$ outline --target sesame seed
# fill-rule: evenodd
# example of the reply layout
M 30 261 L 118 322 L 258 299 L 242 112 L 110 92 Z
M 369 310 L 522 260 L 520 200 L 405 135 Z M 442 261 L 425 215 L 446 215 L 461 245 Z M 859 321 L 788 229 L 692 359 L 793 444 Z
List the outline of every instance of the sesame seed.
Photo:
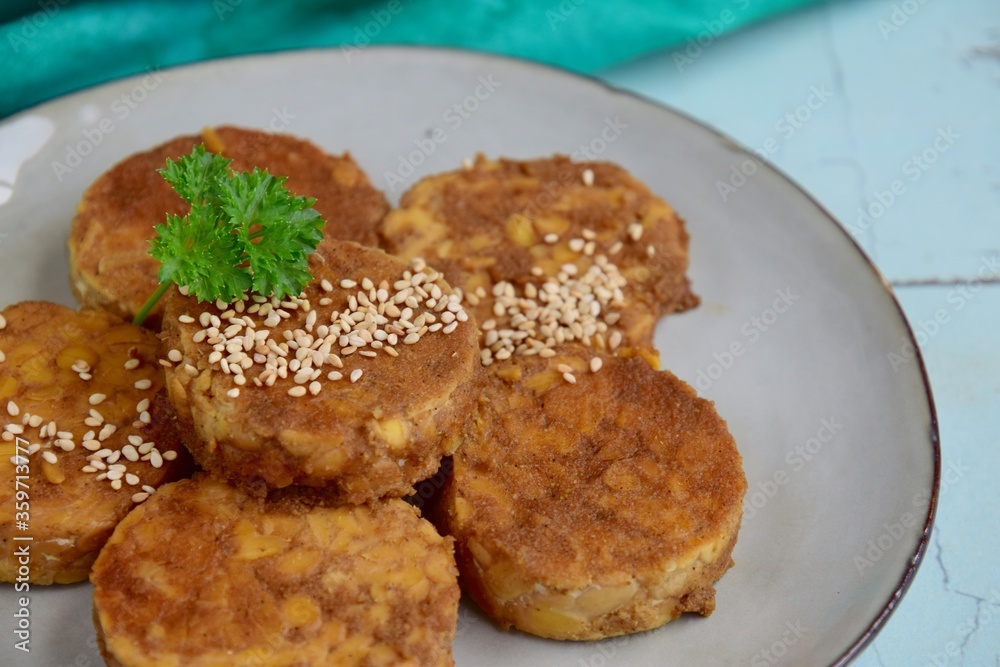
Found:
M 120 490 L 122 486 L 122 482 L 121 479 L 115 479 L 110 482 L 111 487 L 115 490 Z
M 194 318 L 186 314 L 181 315 L 177 318 L 180 323 L 190 324 L 195 322 Z
M 138 485 L 140 480 L 139 477 L 132 473 L 127 473 L 125 476 L 125 480 L 128 485 L 134 486 Z
M 347 289 L 351 289 L 357 286 L 357 284 L 354 280 L 346 279 L 341 279 L 340 284 L 341 288 Z
M 179 363 L 183 359 L 183 355 L 180 351 L 175 349 L 171 349 L 168 353 L 167 357 L 171 361 L 175 363 Z
M 139 421 L 143 424 L 151 424 L 151 415 L 148 411 L 144 411 L 139 414 Z
M 582 180 L 586 187 L 591 187 L 594 183 L 594 174 L 592 170 L 588 168 L 582 172 Z
M 548 233 L 543 237 L 545 242 L 549 244 L 556 244 L 559 240 L 559 236 L 554 233 Z
M 144 378 L 134 383 L 134 388 L 141 390 L 147 390 L 151 388 L 152 384 L 151 380 Z
M 639 241 L 643 235 L 644 229 L 642 223 L 634 222 L 629 224 L 627 231 L 628 236 L 634 241 Z
M 350 381 L 353 383 L 357 382 L 361 378 L 363 374 L 363 369 L 355 369 L 350 376 Z
M 117 429 L 116 425 L 110 424 L 106 424 L 102 429 L 98 435 L 98 440 L 103 442 L 103 441 L 108 439 Z
M 9 424 L 4 427 L 6 431 L 15 435 L 21 435 L 24 431 L 23 426 L 16 424 Z
M 177 459 L 178 453 L 174 450 L 169 450 L 162 453 L 162 458 L 167 461 L 171 461 Z
M 571 384 L 575 384 L 576 383 L 576 379 L 574 375 L 570 372 L 566 372 L 562 374 L 565 381 Z
M 108 397 L 104 394 L 100 393 L 95 393 L 90 395 L 88 400 L 91 405 L 98 405 L 104 401 Z
M 90 451 L 98 451 L 100 448 L 100 442 L 96 440 L 92 439 L 82 441 L 82 446 L 86 449 Z
M 124 368 L 127 370 L 133 370 L 137 368 L 140 364 L 140 360 L 133 358 L 128 360 L 124 364 Z
M 163 456 L 158 450 L 154 449 L 149 452 L 149 461 L 153 468 L 161 468 L 163 464 Z
M 58 461 L 58 457 L 54 452 L 50 451 L 45 451 L 42 455 L 44 460 L 51 464 L 56 464 Z
M 561 373 L 573 373 L 573 368 L 566 364 L 558 364 L 556 368 Z
M 130 444 L 126 444 L 121 450 L 122 454 L 126 459 L 130 461 L 135 462 L 139 460 L 139 454 L 135 447 Z
M 333 291 L 333 286 L 330 281 L 324 278 L 320 281 L 321 289 L 325 292 L 329 292 Z
M 572 251 L 576 252 L 580 252 L 583 250 L 585 243 L 584 239 L 579 238 L 575 238 L 569 241 L 569 247 Z
M 321 392 L 321 385 L 319 381 L 314 381 L 310 383 L 308 389 L 309 393 L 314 396 Z
M 240 394 L 240 389 L 238 388 L 233 388 L 227 391 L 227 396 L 230 398 L 237 398 Z
M 31 427 L 36 428 L 40 426 L 43 420 L 41 416 L 37 415 L 32 415 L 29 419 L 28 423 Z
M 7 321 L 6 323 L 6 319 L 1 313 L 0 315 L 0 330 L 2 330 L 6 327 Z
M 17 416 L 20 412 L 19 408 L 14 401 L 9 401 L 6 407 L 7 411 L 10 416 Z
M 305 395 L 307 391 L 306 387 L 299 385 L 289 388 L 287 394 L 294 397 L 300 397 Z
M 590 370 L 595 373 L 599 371 L 604 363 L 600 357 L 593 357 L 590 362 Z
M 137 504 L 143 502 L 149 498 L 149 493 L 145 492 L 139 492 L 132 495 L 131 498 L 132 501 Z

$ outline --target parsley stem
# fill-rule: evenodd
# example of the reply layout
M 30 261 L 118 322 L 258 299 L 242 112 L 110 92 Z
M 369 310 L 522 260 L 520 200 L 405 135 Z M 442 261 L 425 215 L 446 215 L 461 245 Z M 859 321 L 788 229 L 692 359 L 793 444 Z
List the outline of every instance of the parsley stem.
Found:
M 154 293 L 153 293 L 136 314 L 133 320 L 133 324 L 141 326 L 160 299 L 170 287 L 172 282 L 160 283 L 160 284 Z

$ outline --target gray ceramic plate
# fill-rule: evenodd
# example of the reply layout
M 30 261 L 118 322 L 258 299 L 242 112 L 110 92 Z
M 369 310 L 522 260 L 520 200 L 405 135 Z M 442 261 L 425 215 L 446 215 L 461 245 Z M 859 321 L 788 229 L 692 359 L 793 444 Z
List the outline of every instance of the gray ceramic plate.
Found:
M 497 629 L 471 605 L 464 605 L 454 652 L 458 666 L 516 665 L 582 667 L 606 665 L 818 665 L 845 662 L 867 642 L 899 601 L 924 551 L 936 500 L 939 452 L 931 393 L 907 325 L 886 283 L 839 225 L 796 185 L 725 138 L 676 112 L 582 78 L 522 62 L 463 52 L 401 48 L 373 48 L 354 53 L 311 51 L 212 62 L 131 78 L 65 97 L 0 123 L 0 304 L 39 297 L 70 304 L 65 239 L 75 204 L 88 184 L 121 157 L 209 124 L 232 123 L 281 130 L 309 138 L 333 152 L 349 149 L 393 202 L 418 177 L 455 167 L 474 152 L 525 158 L 563 152 L 619 162 L 668 200 L 687 219 L 692 240 L 691 276 L 702 307 L 662 322 L 656 340 L 666 366 L 715 401 L 740 445 L 751 489 L 733 568 L 717 585 L 717 611 L 709 618 L 683 618 L 651 633 L 596 643 L 561 643 Z M 31 589 L 32 651 L 26 655 L 12 648 L 14 591 L 2 588 L 0 664 L 44 666 L 98 664 L 90 621 L 88 585 Z M 723 199 L 717 182 L 739 184 Z

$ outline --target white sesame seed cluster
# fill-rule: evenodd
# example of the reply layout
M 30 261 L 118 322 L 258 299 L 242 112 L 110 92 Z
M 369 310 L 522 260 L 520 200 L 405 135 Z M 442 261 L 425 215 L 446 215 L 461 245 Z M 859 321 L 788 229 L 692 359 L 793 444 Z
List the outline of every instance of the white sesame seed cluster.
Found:
M 502 280 L 493 286 L 493 318 L 480 324 L 483 332 L 481 360 L 484 367 L 517 355 L 525 356 L 538 355 L 544 358 L 555 356 L 554 347 L 563 343 L 576 342 L 614 352 L 622 343 L 622 332 L 613 328 L 621 316 L 612 309 L 623 304 L 626 279 L 604 255 L 598 255 L 591 266 L 580 276 L 576 264 L 564 264 L 556 276 L 547 278 L 539 285 L 527 283 L 519 296 L 513 283 Z M 467 301 L 474 306 L 488 295 L 482 287 L 467 296 Z M 565 370 L 564 377 L 569 382 L 575 382 L 571 372 Z M 601 367 L 599 362 L 592 370 L 596 372 Z
M 275 385 L 279 380 L 291 379 L 294 384 L 285 391 L 292 397 L 320 394 L 324 381 L 337 382 L 347 376 L 352 384 L 362 378 L 364 371 L 360 366 L 347 371 L 344 359 L 350 357 L 373 358 L 382 353 L 396 358 L 398 345 L 413 345 L 430 332 L 450 334 L 469 317 L 462 305 L 463 293 L 447 285 L 442 275 L 417 257 L 394 283 L 384 280 L 377 284 L 367 277 L 358 282 L 348 279 L 340 280 L 339 287 L 346 290 L 360 289 L 321 321 L 319 312 L 304 294 L 285 300 L 248 295 L 232 303 L 217 301 L 214 305 L 218 312 L 204 311 L 195 318 L 187 313 L 177 317 L 180 323 L 201 325 L 191 338 L 196 344 L 206 343 L 213 348 L 207 359 L 211 367 L 231 376 L 236 386 L 226 393 L 231 399 L 239 396 L 241 387 L 251 382 L 258 387 Z M 161 365 L 178 366 L 193 378 L 200 372 L 179 350 L 171 349 Z M 292 311 L 306 312 L 303 328 L 280 329 L 281 322 L 293 318 Z M 334 291 L 334 285 L 324 278 L 320 283 L 321 292 L 328 294 Z M 324 295 L 317 303 L 322 307 L 333 305 L 333 298 Z
M 139 434 L 132 434 L 123 439 L 114 437 L 120 426 L 105 422 L 105 418 L 96 407 L 91 408 L 83 423 L 91 428 L 79 438 L 70 431 L 62 430 L 55 421 L 46 421 L 42 416 L 21 410 L 15 401 L 10 400 L 5 407 L 8 418 L 20 418 L 5 425 L 0 436 L 4 441 L 12 441 L 18 437 L 35 441 L 29 429 L 37 429 L 37 442 L 33 442 L 27 447 L 26 456 L 32 456 L 40 452 L 44 461 L 55 466 L 59 461 L 57 450 L 72 452 L 78 445 L 92 453 L 86 455 L 87 463 L 80 470 L 85 473 L 95 474 L 98 481 L 108 481 L 110 487 L 117 491 L 124 489 L 132 491 L 131 500 L 136 503 L 144 502 L 155 490 L 153 486 L 142 484 L 135 467 L 129 469 L 129 465 L 145 461 L 154 468 L 161 468 L 165 461 L 175 460 L 178 452 L 171 450 L 160 452 L 153 441 L 145 441 Z M 136 419 L 131 422 L 132 428 L 141 429 L 151 424 L 148 398 L 143 398 L 135 405 Z M 71 368 L 85 381 L 90 379 L 90 365 L 78 359 Z M 88 396 L 89 405 L 98 406 L 108 398 L 99 392 Z M 134 383 L 134 387 L 142 391 L 150 390 L 152 386 L 150 380 L 143 378 Z M 135 370 L 141 365 L 139 359 L 131 358 L 123 366 L 128 370 Z M 22 455 L 15 455 L 9 459 L 13 465 L 27 464 Z

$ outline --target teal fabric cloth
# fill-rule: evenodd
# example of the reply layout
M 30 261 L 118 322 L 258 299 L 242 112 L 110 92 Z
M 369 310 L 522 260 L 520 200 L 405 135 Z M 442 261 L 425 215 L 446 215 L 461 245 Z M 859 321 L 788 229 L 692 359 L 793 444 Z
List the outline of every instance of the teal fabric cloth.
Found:
M 5 0 L 0 6 L 0 117 L 68 92 L 150 69 L 239 54 L 311 47 L 351 48 L 380 43 L 455 46 L 533 59 L 582 72 L 592 72 L 664 47 L 678 46 L 678 66 L 683 69 L 684 49 L 708 48 L 719 35 L 774 14 L 815 0 L 301 0 Z

